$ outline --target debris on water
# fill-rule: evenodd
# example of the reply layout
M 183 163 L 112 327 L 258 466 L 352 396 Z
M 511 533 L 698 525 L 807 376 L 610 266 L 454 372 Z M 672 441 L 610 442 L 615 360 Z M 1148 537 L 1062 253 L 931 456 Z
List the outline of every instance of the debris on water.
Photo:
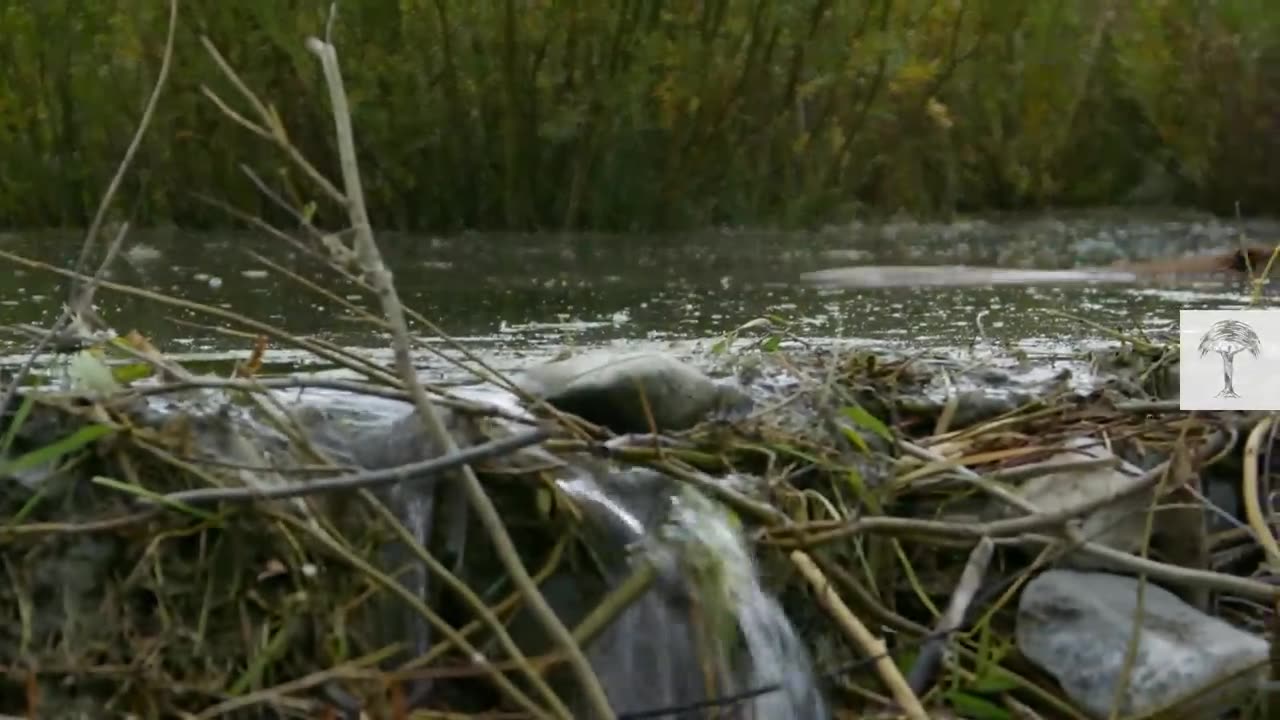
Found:
M 139 242 L 136 242 L 129 245 L 123 252 L 121 256 L 129 263 L 136 266 L 154 263 L 163 257 L 162 252 L 157 248 L 151 245 Z

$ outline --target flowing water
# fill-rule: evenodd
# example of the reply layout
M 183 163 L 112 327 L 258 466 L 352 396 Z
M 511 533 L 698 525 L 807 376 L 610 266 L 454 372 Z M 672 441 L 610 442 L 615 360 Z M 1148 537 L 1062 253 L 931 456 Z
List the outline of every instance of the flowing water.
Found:
M 514 369 L 574 346 L 665 347 L 684 353 L 706 348 L 722 334 L 763 315 L 777 316 L 810 341 L 864 344 L 934 352 L 1017 351 L 1032 358 L 1049 358 L 1112 341 L 1098 326 L 1148 333 L 1172 330 L 1182 307 L 1238 307 L 1250 299 L 1241 284 L 1189 281 L 1181 286 L 1108 285 L 820 289 L 798 282 L 802 273 L 849 264 L 968 264 L 1023 268 L 1069 268 L 1232 248 L 1244 238 L 1263 243 L 1280 241 L 1280 225 L 1228 223 L 1196 216 L 1131 217 L 1096 212 L 1076 217 L 979 220 L 937 225 L 904 223 L 836 228 L 813 233 L 715 232 L 678 236 L 494 236 L 381 237 L 404 300 L 501 369 Z M 350 310 L 266 268 L 249 253 L 257 253 L 333 290 L 345 302 L 376 313 L 375 303 L 287 245 L 255 236 L 158 231 L 136 234 L 108 279 L 243 314 L 299 335 L 322 339 L 390 363 L 389 341 Z M 817 720 L 827 716 L 807 655 L 777 603 L 763 588 L 743 536 L 707 501 L 683 496 L 673 505 L 672 526 L 718 561 L 719 589 L 732 607 L 748 663 L 721 680 L 727 693 L 776 684 L 780 689 L 738 706 L 738 718 Z M 688 697 L 696 674 L 672 650 L 689 639 L 679 612 L 649 601 L 629 612 L 595 651 L 619 680 L 613 691 L 628 708 L 663 706 Z M 97 296 L 100 314 L 119 331 L 138 330 L 178 360 L 219 362 L 248 355 L 254 339 L 221 317 L 103 288 Z M 0 292 L 0 325 L 51 322 L 66 291 L 63 279 L 42 270 L 14 266 Z M 58 233 L 0 233 L 0 249 L 68 268 L 80 249 L 78 236 Z M 577 479 L 565 489 L 595 502 L 638 539 L 646 533 L 638 505 Z M 266 357 L 273 370 L 331 371 L 296 354 L 274 347 Z M 420 365 L 428 375 L 456 377 L 449 366 L 424 353 Z M 20 359 L 26 337 L 3 338 L 5 363 Z M 403 406 L 362 408 L 376 418 Z
M 702 495 L 687 488 L 674 497 L 666 493 L 661 475 L 634 471 L 603 486 L 595 479 L 582 477 L 563 483 L 566 491 L 589 508 L 588 515 L 608 522 L 615 537 L 642 550 L 642 556 L 658 568 L 659 578 L 655 587 L 626 609 L 588 651 L 616 711 L 625 717 L 669 717 L 678 720 L 696 720 L 707 716 L 697 703 L 737 697 L 737 701 L 721 704 L 722 717 L 749 720 L 781 718 L 816 720 L 830 716 L 807 652 L 779 604 L 764 589 L 744 536 L 724 511 Z M 692 613 L 687 603 L 689 563 L 696 565 L 697 613 Z M 619 562 L 610 572 L 613 584 L 621 583 L 632 565 Z M 707 670 L 715 667 L 712 698 L 707 698 Z M 663 708 L 685 708 L 667 715 L 647 715 Z

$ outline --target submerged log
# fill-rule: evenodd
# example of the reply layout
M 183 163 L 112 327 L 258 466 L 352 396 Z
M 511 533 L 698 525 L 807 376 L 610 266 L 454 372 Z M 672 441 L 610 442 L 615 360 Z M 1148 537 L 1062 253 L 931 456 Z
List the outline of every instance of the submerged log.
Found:
M 1233 279 L 1257 276 L 1266 265 L 1273 251 L 1269 248 L 1254 246 L 1233 251 L 1157 260 L 1118 262 L 1106 267 L 1067 269 L 1033 269 L 951 265 L 921 266 L 852 266 L 815 271 L 803 274 L 802 280 L 820 287 L 855 289 L 905 287 L 985 287 L 1001 285 L 1030 286 L 1046 286 L 1107 283 L 1114 284 L 1137 284 L 1156 281 L 1183 281 L 1201 278 L 1222 278 Z
M 1258 275 L 1266 266 L 1273 252 L 1273 248 L 1258 246 L 1249 246 L 1238 250 L 1189 256 L 1141 261 L 1120 261 L 1111 265 L 1112 269 L 1130 272 L 1143 277 L 1212 275 L 1221 274 Z

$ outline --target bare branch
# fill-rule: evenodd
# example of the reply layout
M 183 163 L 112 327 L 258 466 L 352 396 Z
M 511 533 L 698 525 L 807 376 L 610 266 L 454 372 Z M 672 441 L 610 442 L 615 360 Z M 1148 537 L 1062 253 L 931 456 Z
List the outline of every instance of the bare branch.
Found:
M 412 361 L 410 336 L 404 312 L 390 272 L 383 261 L 372 231 L 365 206 L 349 109 L 335 47 L 316 38 L 309 38 L 306 46 L 321 61 L 331 100 L 346 195 L 346 207 L 355 235 L 355 252 L 391 326 L 396 367 L 413 400 L 428 435 L 449 455 L 457 452 L 456 444 L 418 378 Z M 609 720 L 615 717 L 604 690 L 580 647 L 543 596 L 524 565 L 496 509 L 470 466 L 464 464 L 459 468 L 466 494 L 513 582 L 521 591 L 530 609 L 565 654 L 581 685 L 594 717 Z M 547 699 L 562 718 L 569 720 L 572 716 L 553 692 Z
M 491 458 L 542 442 L 550 436 L 546 429 L 536 429 L 530 431 L 459 450 L 444 456 L 379 470 L 357 472 L 336 477 L 316 479 L 280 487 L 265 488 L 243 487 L 221 488 L 202 488 L 171 493 L 153 498 L 145 497 L 138 498 L 140 503 L 172 506 L 288 499 L 361 489 L 372 489 L 399 483 L 423 482 L 461 465 Z
M 86 235 L 85 241 L 74 268 L 78 273 L 83 272 L 105 217 L 106 211 L 114 198 L 149 126 L 159 99 L 168 77 L 171 65 L 178 14 L 178 0 L 170 0 L 170 14 L 165 46 L 159 71 L 156 82 L 145 106 L 137 128 L 124 156 L 101 199 L 97 210 Z M 73 281 L 71 294 L 68 301 L 73 312 L 80 307 L 77 283 Z
M 346 196 L 317 169 L 313 166 L 289 140 L 277 113 L 267 107 L 248 87 L 222 56 L 207 36 L 201 36 L 201 42 L 224 74 L 254 109 L 258 116 L 260 122 L 266 129 L 251 123 L 230 110 L 222 103 L 217 104 L 233 119 L 260 135 L 266 132 L 268 137 L 287 154 L 292 161 L 335 202 L 344 207 L 347 203 Z M 207 92 L 206 96 L 216 97 Z
M 79 281 L 83 279 L 83 270 L 87 262 L 106 213 L 125 175 L 148 128 L 169 73 L 171 65 L 178 13 L 178 0 L 170 0 L 170 14 L 165 47 L 157 80 L 140 119 L 139 124 L 122 160 L 100 202 L 81 249 L 73 274 L 69 275 L 71 283 L 68 299 L 59 317 L 49 329 L 46 335 L 37 343 L 0 396 L 0 412 L 4 411 L 29 373 L 36 359 L 72 319 L 76 318 L 88 311 L 96 285 L 114 258 L 128 231 L 128 222 L 122 225 L 98 268 L 85 285 L 81 286 Z

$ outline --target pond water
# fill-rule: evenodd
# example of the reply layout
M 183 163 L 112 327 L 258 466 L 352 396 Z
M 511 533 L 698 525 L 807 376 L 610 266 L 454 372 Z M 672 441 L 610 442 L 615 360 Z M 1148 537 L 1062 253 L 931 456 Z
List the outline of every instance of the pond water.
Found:
M 813 339 L 946 352 L 982 346 L 1048 356 L 1110 341 L 1095 328 L 1052 313 L 1066 312 L 1111 328 L 1158 332 L 1173 329 L 1179 308 L 1239 306 L 1249 301 L 1243 283 L 1189 282 L 1178 286 L 1106 285 L 1052 287 L 817 289 L 799 280 L 804 272 L 853 264 L 968 264 L 1026 268 L 1068 268 L 1237 247 L 1244 237 L 1255 243 L 1280 242 L 1280 223 L 1227 221 L 1191 214 L 1133 215 L 1110 210 L 1070 215 L 986 218 L 941 224 L 905 222 L 832 228 L 806 233 L 723 231 L 657 236 L 469 234 L 450 237 L 379 236 L 405 302 L 502 366 L 520 365 L 570 346 L 632 345 L 696 347 L 755 318 L 771 313 L 793 323 L 795 332 Z M 376 312 L 375 301 L 334 280 L 331 272 L 279 240 L 252 234 L 208 234 L 156 230 L 132 233 L 109 278 L 115 281 L 235 311 L 289 330 L 389 357 L 388 342 L 349 311 L 265 267 L 249 253 L 258 253 Z M 101 314 L 121 332 L 138 329 L 171 355 L 208 358 L 244 355 L 251 339 L 210 329 L 231 326 L 216 318 L 103 289 L 96 295 Z M 66 291 L 65 279 L 44 271 L 9 268 L 9 282 L 0 287 L 0 324 L 51 322 Z M 77 233 L 13 232 L 0 234 L 0 249 L 70 268 L 81 244 Z M 4 336 L 0 352 L 10 360 L 25 347 L 25 337 Z

